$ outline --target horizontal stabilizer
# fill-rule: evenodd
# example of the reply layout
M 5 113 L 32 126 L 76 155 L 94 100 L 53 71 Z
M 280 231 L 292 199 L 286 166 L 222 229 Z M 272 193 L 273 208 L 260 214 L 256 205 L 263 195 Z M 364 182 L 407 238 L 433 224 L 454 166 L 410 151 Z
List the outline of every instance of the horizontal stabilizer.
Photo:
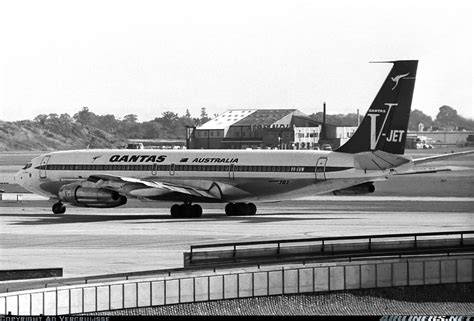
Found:
M 423 158 L 413 159 L 412 161 L 414 165 L 435 161 L 447 159 L 457 157 L 474 153 L 474 150 L 469 150 L 471 151 L 466 151 L 454 153 L 437 155 L 425 157 Z
M 399 155 L 392 154 L 378 150 L 373 152 L 364 152 L 358 153 L 354 155 L 355 167 L 360 169 L 367 170 L 384 170 L 392 168 L 397 167 L 404 164 L 409 163 L 410 160 L 406 158 Z

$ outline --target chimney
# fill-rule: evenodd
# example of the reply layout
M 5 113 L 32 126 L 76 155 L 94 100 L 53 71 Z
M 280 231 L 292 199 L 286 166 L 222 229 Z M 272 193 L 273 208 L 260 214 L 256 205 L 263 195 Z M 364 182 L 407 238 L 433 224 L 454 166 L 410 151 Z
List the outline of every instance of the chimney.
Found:
M 325 140 L 327 139 L 326 136 L 326 104 L 327 103 L 323 102 L 323 119 L 321 127 L 320 138 L 321 140 Z

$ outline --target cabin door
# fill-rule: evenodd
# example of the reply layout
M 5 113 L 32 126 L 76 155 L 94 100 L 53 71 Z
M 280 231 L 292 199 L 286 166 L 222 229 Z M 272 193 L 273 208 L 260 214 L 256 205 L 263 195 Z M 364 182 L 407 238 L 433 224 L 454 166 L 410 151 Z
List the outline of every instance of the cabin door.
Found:
M 326 176 L 325 173 L 326 169 L 327 157 L 321 157 L 317 159 L 315 170 L 315 176 L 316 180 L 326 180 Z
M 175 165 L 173 162 L 171 165 L 170 163 L 169 174 L 170 176 L 174 176 L 175 174 Z
M 234 164 L 230 164 L 229 167 L 229 179 L 233 180 L 235 177 L 234 172 L 235 166 Z
M 46 155 L 42 160 L 40 164 L 39 172 L 39 176 L 41 179 L 45 179 L 47 176 L 47 172 L 46 170 L 47 164 L 50 158 L 50 155 Z

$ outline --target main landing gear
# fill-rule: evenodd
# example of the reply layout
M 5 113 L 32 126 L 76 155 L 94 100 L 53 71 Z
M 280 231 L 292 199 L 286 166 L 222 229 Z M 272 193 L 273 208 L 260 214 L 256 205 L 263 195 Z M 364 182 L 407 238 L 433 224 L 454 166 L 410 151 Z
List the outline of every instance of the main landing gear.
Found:
M 227 216 L 240 216 L 255 215 L 257 211 L 257 207 L 252 203 L 228 203 L 225 208 L 225 212 Z
M 54 214 L 64 214 L 66 211 L 66 206 L 60 202 L 56 202 L 52 207 L 52 210 Z
M 185 203 L 183 204 L 175 204 L 171 207 L 170 211 L 173 218 L 197 218 L 202 216 L 202 207 L 197 204 Z M 246 216 L 255 215 L 257 211 L 256 205 L 252 203 L 246 203 L 240 202 L 238 203 L 228 203 L 225 208 L 225 212 L 227 216 Z
M 202 208 L 201 206 L 197 204 L 191 205 L 191 203 L 185 203 L 180 205 L 178 204 L 174 204 L 171 208 L 171 216 L 175 218 L 197 218 L 202 216 Z

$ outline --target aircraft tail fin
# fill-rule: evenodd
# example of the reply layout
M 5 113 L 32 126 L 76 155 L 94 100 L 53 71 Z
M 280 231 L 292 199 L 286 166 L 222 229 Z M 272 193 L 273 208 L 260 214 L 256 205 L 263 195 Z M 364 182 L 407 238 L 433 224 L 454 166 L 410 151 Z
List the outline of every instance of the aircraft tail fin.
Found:
M 394 154 L 403 154 L 404 152 L 409 119 L 416 75 L 418 60 L 404 60 L 402 61 L 392 61 L 393 66 L 360 125 L 352 137 L 342 146 L 336 150 L 338 152 L 351 153 L 380 150 L 386 152 Z

